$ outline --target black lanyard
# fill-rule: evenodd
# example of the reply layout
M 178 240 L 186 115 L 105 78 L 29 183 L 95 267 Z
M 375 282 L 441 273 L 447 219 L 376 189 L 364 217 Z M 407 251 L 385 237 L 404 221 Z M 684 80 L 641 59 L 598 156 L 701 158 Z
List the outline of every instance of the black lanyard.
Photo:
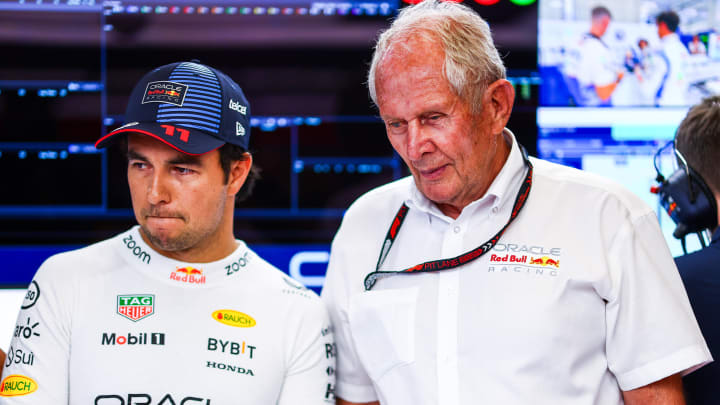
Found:
M 371 290 L 379 277 L 394 274 L 405 274 L 447 270 L 457 268 L 482 256 L 493 248 L 524 206 L 530 191 L 532 183 L 533 166 L 527 156 L 524 148 L 520 147 L 524 161 L 528 168 L 526 176 L 515 199 L 511 215 L 507 223 L 488 241 L 476 248 L 453 258 L 436 260 L 425 262 L 403 270 L 395 271 L 380 271 L 381 266 L 388 254 L 409 211 L 409 207 L 403 203 L 396 215 L 388 231 L 374 272 L 367 275 L 364 282 L 366 292 Z

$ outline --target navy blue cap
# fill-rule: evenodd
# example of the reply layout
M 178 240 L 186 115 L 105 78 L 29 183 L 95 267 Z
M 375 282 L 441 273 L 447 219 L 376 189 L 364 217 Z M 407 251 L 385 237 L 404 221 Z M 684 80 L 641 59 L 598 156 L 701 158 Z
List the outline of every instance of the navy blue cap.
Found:
M 101 138 L 95 144 L 96 148 L 106 147 L 118 134 L 139 133 L 151 136 L 186 154 L 199 155 L 216 149 L 227 143 L 234 144 L 248 150 L 250 131 L 250 106 L 240 87 L 231 79 L 221 72 L 208 66 L 193 62 L 178 62 L 157 68 L 147 74 L 140 80 L 131 93 L 125 116 L 126 124 L 114 130 Z

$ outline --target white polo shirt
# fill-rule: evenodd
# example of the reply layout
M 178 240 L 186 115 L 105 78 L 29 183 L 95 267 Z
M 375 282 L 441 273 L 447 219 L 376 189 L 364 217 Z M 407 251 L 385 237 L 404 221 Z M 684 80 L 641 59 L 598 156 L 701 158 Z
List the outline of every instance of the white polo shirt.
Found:
M 379 279 L 371 291 L 364 291 L 363 279 L 375 268 L 385 235 L 403 201 L 411 208 L 381 269 L 400 270 L 426 261 L 457 256 L 487 242 L 507 221 L 526 169 L 513 136 L 508 130 L 505 138 L 513 144 L 509 159 L 484 196 L 466 207 L 455 221 L 443 214 L 417 190 L 411 177 L 372 190 L 351 205 L 333 242 L 323 299 L 328 305 L 335 332 L 338 366 L 336 396 L 356 403 L 378 400 L 384 404 L 547 404 L 558 405 L 623 404 L 621 390 L 633 389 L 711 361 L 671 256 L 661 234 L 654 212 L 628 191 L 607 180 L 577 170 L 535 159 L 532 188 L 526 205 L 492 251 L 474 261 L 452 270 L 414 274 L 399 274 Z

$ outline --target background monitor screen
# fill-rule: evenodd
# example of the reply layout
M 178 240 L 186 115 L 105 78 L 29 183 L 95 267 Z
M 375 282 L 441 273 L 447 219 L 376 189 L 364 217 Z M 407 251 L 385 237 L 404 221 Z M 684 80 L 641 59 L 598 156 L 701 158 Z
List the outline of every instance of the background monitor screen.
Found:
M 720 94 L 720 54 L 717 47 L 720 28 L 720 11 L 715 0 L 666 1 L 662 0 L 540 0 L 538 8 L 538 73 L 542 83 L 537 114 L 538 137 L 537 149 L 539 157 L 608 177 L 628 188 L 655 209 L 672 254 L 676 256 L 683 254 L 681 243 L 671 235 L 676 226 L 661 208 L 656 195 L 650 192 L 657 175 L 653 166 L 653 158 L 657 150 L 673 139 L 678 126 L 691 106 L 710 96 Z M 664 176 L 673 172 L 674 160 L 669 154 L 658 159 Z M 688 252 L 700 248 L 699 240 L 693 235 L 688 235 Z
M 543 81 L 540 100 L 542 106 L 690 106 L 710 95 L 720 94 L 720 15 L 716 0 L 669 1 L 665 0 L 608 0 L 600 1 L 574 0 L 541 0 L 539 6 L 538 39 L 538 68 Z M 673 21 L 668 12 L 674 13 L 677 19 Z

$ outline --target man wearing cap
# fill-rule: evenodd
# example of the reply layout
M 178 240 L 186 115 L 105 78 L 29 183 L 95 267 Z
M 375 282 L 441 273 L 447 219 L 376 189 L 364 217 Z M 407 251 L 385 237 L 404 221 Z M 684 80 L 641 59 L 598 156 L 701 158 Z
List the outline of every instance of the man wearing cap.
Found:
M 250 108 L 240 87 L 222 72 L 198 63 L 184 62 L 162 66 L 145 75 L 132 91 L 125 117 L 127 124 L 101 138 L 96 146 L 101 148 L 116 140 L 128 155 L 128 179 L 135 216 L 139 225 L 115 237 L 87 247 L 51 257 L 38 270 L 23 302 L 0 385 L 0 404 L 94 404 L 99 405 L 142 404 L 324 404 L 333 402 L 334 376 L 333 339 L 327 315 L 318 297 L 262 259 L 233 235 L 234 201 L 251 187 L 252 158 L 248 151 Z
M 337 344 L 337 403 L 423 404 L 580 405 L 683 405 L 681 376 L 711 360 L 652 209 L 628 191 L 603 178 L 541 160 L 528 158 L 507 125 L 515 95 L 486 23 L 468 7 L 450 2 L 428 1 L 404 9 L 386 32 L 379 36 L 367 80 L 390 141 L 413 175 L 370 191 L 350 206 L 334 239 L 322 296 L 328 306 Z

